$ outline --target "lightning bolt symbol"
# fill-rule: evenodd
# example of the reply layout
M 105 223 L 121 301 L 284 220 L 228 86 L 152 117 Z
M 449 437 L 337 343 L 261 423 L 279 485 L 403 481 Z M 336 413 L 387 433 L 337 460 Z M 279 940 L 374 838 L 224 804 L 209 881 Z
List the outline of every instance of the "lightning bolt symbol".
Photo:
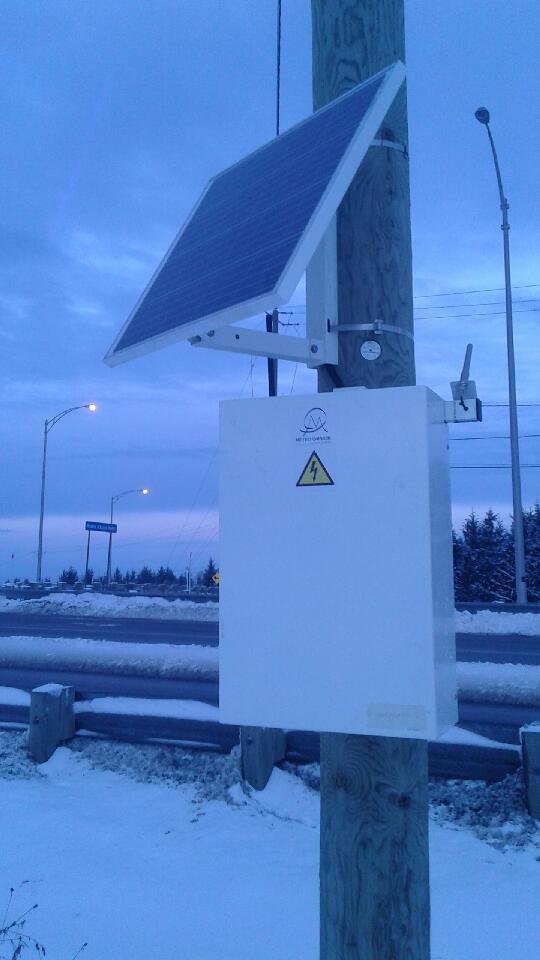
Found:
M 315 483 L 318 470 L 318 466 L 315 460 L 316 459 L 313 459 L 310 466 L 310 472 L 312 476 L 313 481 Z

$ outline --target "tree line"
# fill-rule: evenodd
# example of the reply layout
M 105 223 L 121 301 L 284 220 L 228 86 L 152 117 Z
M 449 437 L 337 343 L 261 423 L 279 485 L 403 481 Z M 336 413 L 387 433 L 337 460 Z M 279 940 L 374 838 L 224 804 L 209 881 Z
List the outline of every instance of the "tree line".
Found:
M 496 513 L 490 508 L 482 519 L 473 511 L 466 519 L 459 534 L 453 531 L 453 556 L 455 597 L 456 601 L 500 601 L 511 602 L 515 600 L 513 527 L 507 528 Z M 524 512 L 524 528 L 528 598 L 530 602 L 540 602 L 540 503 Z M 177 576 L 169 566 L 162 566 L 156 571 L 145 565 L 138 571 L 134 569 L 123 572 L 118 568 L 113 572 L 113 582 L 120 583 L 188 586 L 185 575 Z M 193 584 L 209 587 L 213 585 L 212 577 L 218 571 L 211 557 L 206 567 L 193 578 Z M 77 571 L 72 567 L 63 571 L 59 579 L 63 582 L 72 584 L 80 580 Z M 88 583 L 93 581 L 93 572 L 88 570 Z
M 157 586 L 177 586 L 181 588 L 187 588 L 187 576 L 183 574 L 177 576 L 169 566 L 161 566 L 156 571 L 146 565 L 139 570 L 131 569 L 123 572 L 117 567 L 112 574 L 111 581 L 117 584 L 153 584 Z M 212 578 L 218 572 L 214 560 L 210 558 L 205 568 L 192 577 L 192 584 L 200 586 L 210 587 L 214 586 Z M 75 567 L 71 566 L 61 571 L 59 582 L 71 585 L 85 581 L 85 574 L 80 575 Z M 91 584 L 96 581 L 100 582 L 105 581 L 105 577 L 96 578 L 93 570 L 89 568 L 86 575 L 86 583 Z
M 454 579 L 456 601 L 502 601 L 511 602 L 515 600 L 515 574 L 513 528 L 507 529 L 494 511 L 488 510 L 482 520 L 473 511 L 465 521 L 460 534 L 453 533 Z M 540 602 L 540 503 L 524 512 L 524 531 L 528 598 L 530 602 Z

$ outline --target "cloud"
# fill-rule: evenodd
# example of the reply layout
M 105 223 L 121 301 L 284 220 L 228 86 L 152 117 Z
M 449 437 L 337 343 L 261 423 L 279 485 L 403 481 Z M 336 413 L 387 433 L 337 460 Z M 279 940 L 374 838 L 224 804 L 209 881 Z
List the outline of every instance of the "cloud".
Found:
M 114 278 L 115 284 L 125 286 L 132 290 L 134 285 L 147 281 L 152 269 L 156 264 L 162 250 L 151 250 L 132 241 L 115 244 L 112 237 L 100 236 L 76 228 L 70 235 L 64 250 L 65 255 L 76 264 L 92 271 Z

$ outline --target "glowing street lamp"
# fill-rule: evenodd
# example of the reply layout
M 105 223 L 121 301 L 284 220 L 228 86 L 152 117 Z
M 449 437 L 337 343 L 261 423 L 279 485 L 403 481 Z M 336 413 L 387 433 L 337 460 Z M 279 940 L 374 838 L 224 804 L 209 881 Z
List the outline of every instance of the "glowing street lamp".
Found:
M 111 497 L 110 516 L 110 523 L 113 524 L 114 506 L 117 501 L 128 494 L 133 494 L 148 495 L 150 491 L 148 487 L 137 488 L 124 491 Z M 107 583 L 110 584 L 111 580 L 112 552 L 112 532 L 109 536 L 107 571 Z
M 38 543 L 37 566 L 37 573 L 36 578 L 39 583 L 42 578 L 43 527 L 44 519 L 45 497 L 46 459 L 47 455 L 48 435 L 51 429 L 62 419 L 69 414 L 77 410 L 85 409 L 91 412 L 95 412 L 97 408 L 96 404 L 93 402 L 82 405 L 74 406 L 62 411 L 44 422 L 44 431 L 43 454 L 42 469 L 41 492 L 40 513 Z

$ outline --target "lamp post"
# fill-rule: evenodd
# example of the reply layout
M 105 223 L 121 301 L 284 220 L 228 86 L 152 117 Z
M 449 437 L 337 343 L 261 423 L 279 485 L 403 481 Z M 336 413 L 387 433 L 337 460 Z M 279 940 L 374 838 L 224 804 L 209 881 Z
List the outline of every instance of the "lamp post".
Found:
M 114 506 L 117 501 L 126 495 L 135 493 L 145 495 L 149 494 L 149 489 L 145 487 L 146 488 L 137 488 L 124 491 L 111 497 L 110 512 L 110 523 L 113 524 Z M 107 568 L 107 584 L 111 583 L 112 544 L 112 533 L 109 533 L 108 555 Z
M 501 227 L 503 235 L 505 282 L 507 358 L 508 368 L 509 410 L 513 506 L 516 602 L 527 604 L 527 596 L 524 534 L 521 481 L 519 445 L 519 433 L 517 409 L 513 326 L 510 260 L 508 211 L 509 205 L 505 195 L 495 146 L 490 127 L 490 113 L 484 106 L 475 111 L 475 118 L 486 128 L 492 152 L 498 186 L 502 219 Z
M 66 409 L 49 419 L 44 421 L 44 429 L 43 452 L 42 469 L 41 490 L 40 513 L 38 543 L 37 568 L 36 578 L 39 583 L 42 577 L 43 526 L 44 520 L 45 493 L 46 463 L 48 440 L 48 435 L 51 429 L 62 419 L 69 414 L 77 410 L 86 409 L 91 412 L 95 412 L 97 408 L 94 402 L 86 404 L 75 406 Z

